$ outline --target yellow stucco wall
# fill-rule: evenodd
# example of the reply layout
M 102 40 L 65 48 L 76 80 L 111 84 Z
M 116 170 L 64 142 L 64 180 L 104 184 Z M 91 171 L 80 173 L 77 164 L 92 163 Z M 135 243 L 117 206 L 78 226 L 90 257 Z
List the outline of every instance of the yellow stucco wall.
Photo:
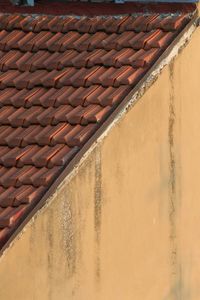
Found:
M 74 178 L 57 190 L 51 203 L 41 211 L 0 260 L 0 300 L 163 300 L 200 300 L 200 294 L 200 182 L 200 82 L 199 78 L 200 60 L 199 50 L 200 44 L 200 30 L 197 29 L 188 45 L 170 65 L 165 67 L 158 79 L 149 89 L 139 101 L 109 133 L 85 161 Z

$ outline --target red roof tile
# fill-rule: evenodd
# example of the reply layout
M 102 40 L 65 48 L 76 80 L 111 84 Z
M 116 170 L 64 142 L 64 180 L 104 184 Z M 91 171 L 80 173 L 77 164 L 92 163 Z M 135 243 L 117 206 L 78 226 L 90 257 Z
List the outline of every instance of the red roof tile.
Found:
M 163 15 L 156 13 L 151 14 L 117 17 L 72 17 L 46 16 L 0 15 L 0 22 L 0 190 L 0 246 L 2 247 L 19 225 L 32 210 L 53 182 L 82 147 L 131 90 L 188 22 L 190 18 L 186 12 L 178 15 Z

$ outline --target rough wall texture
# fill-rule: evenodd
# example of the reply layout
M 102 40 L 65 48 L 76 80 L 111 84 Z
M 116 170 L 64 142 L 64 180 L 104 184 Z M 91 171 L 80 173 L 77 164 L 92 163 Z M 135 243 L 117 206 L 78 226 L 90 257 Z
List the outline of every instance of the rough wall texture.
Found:
M 200 300 L 200 225 L 199 181 L 200 175 L 200 141 L 199 137 L 200 127 L 199 74 L 200 58 L 198 49 L 200 45 L 200 30 L 197 29 L 188 45 L 172 63 L 164 69 L 159 78 L 140 100 L 126 115 L 121 121 L 97 147 L 86 160 L 75 177 L 67 184 L 58 189 L 51 204 L 42 210 L 21 236 L 0 260 L 0 300 L 65 300 Z

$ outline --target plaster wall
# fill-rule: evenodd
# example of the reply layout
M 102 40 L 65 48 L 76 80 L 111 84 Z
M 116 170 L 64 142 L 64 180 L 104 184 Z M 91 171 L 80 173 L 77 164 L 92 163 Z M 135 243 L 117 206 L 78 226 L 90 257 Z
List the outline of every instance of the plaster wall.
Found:
M 97 146 L 83 164 L 74 178 L 56 191 L 50 204 L 41 210 L 20 236 L 0 259 L 0 300 L 131 300 L 200 300 L 200 217 L 199 185 L 200 171 L 200 141 L 199 137 L 200 127 L 199 74 L 200 58 L 198 50 L 200 46 L 200 30 L 197 29 L 188 45 L 170 65 L 164 68 L 158 79 L 137 103 L 109 133 L 107 137 Z

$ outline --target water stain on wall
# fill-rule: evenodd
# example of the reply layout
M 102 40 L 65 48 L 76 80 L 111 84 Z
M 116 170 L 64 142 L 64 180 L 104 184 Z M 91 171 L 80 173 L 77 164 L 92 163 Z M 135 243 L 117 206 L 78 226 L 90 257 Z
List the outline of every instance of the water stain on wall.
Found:
M 48 230 L 47 231 L 47 243 L 48 247 L 47 258 L 47 264 L 48 280 L 49 284 L 48 285 L 48 299 L 51 300 L 52 300 L 52 290 L 54 279 L 53 277 L 54 273 L 53 262 L 54 264 L 54 250 L 53 252 L 54 246 L 54 239 L 53 228 L 54 220 L 53 222 L 54 214 L 52 209 L 50 209 L 48 213 L 47 226 Z
M 65 274 L 66 278 L 71 278 L 74 274 L 76 270 L 76 244 L 74 230 L 75 232 L 74 225 L 74 215 L 71 200 L 70 194 L 70 189 L 68 189 L 68 193 L 67 193 L 63 191 L 64 199 L 62 199 L 61 204 L 61 213 L 62 217 L 61 224 L 63 236 L 62 244 L 64 255 L 65 253 Z
M 170 299 L 182 300 L 182 294 L 181 296 L 182 286 L 182 271 L 181 266 L 179 263 L 179 258 L 177 236 L 177 176 L 176 153 L 177 150 L 176 147 L 176 139 L 175 132 L 176 120 L 175 96 L 175 92 L 174 81 L 175 83 L 174 74 L 174 59 L 169 66 L 170 93 L 169 106 L 169 124 L 168 131 L 169 153 L 169 170 L 170 174 L 169 185 L 169 201 L 170 199 L 169 208 L 170 235 L 170 253 L 171 275 L 171 280 L 172 286 Z
M 100 281 L 101 273 L 100 252 L 101 233 L 102 211 L 102 174 L 101 155 L 101 151 L 100 147 L 98 147 L 95 152 L 95 179 L 94 200 L 94 219 L 95 239 L 95 274 L 96 282 L 99 283 Z

